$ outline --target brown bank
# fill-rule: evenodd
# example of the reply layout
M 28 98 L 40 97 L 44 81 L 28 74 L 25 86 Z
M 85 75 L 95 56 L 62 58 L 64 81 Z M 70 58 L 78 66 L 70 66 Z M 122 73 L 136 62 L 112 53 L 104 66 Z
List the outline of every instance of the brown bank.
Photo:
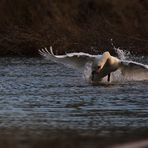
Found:
M 44 47 L 48 47 L 52 45 L 57 53 L 69 52 L 73 51 L 96 52 L 96 53 L 101 52 L 105 50 L 109 50 L 113 53 L 113 48 L 110 40 L 113 39 L 115 46 L 127 50 L 131 51 L 136 54 L 148 54 L 148 8 L 148 0 L 131 0 L 133 1 L 125 0 L 126 1 L 120 0 L 80 0 L 82 1 L 77 0 L 73 1 L 73 0 L 35 0 L 1 0 L 0 3 L 0 56 L 9 56 L 13 55 L 22 56 L 34 56 L 38 55 L 37 49 Z

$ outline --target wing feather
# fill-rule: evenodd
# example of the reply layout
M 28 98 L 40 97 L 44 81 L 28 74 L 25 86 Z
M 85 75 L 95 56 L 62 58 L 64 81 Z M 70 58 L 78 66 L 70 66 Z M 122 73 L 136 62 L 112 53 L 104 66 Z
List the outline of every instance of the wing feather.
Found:
M 143 76 L 142 75 L 147 78 L 148 78 L 148 65 L 145 65 L 137 62 L 129 61 L 121 61 L 121 70 L 123 74 L 123 75 L 128 76 L 137 76 L 135 75 L 139 76 Z
M 86 64 L 86 63 L 91 62 L 95 59 L 97 55 L 92 55 L 85 53 L 81 52 L 77 53 L 69 53 L 65 55 L 54 55 L 52 48 L 53 47 L 50 47 L 50 51 L 46 50 L 48 49 L 46 48 L 39 50 L 39 54 L 45 58 L 45 59 L 53 61 L 57 63 L 61 63 L 66 65 L 72 68 L 81 69 L 79 70 L 83 69 L 84 69 L 84 68 Z

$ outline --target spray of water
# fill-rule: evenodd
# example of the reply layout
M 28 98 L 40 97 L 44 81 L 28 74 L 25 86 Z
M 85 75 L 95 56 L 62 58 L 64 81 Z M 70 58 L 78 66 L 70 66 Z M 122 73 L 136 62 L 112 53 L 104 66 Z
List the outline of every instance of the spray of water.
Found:
M 124 60 L 129 60 L 131 56 L 131 53 L 129 51 L 125 51 L 121 49 L 120 48 L 115 46 L 112 39 L 111 40 L 111 45 L 112 45 L 114 50 L 117 54 L 119 59 Z
M 94 83 L 92 84 L 98 83 L 96 79 L 96 82 L 92 82 L 91 78 L 92 68 L 92 63 L 90 62 L 91 63 L 87 63 L 85 66 L 83 74 L 83 78 L 89 83 Z M 107 78 L 108 77 L 104 77 L 101 82 L 106 82 Z

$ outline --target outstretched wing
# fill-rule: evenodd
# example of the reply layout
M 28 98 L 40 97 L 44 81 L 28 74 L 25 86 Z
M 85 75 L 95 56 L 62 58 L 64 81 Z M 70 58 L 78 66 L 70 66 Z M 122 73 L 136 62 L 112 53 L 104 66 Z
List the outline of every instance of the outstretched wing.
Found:
M 131 61 L 121 61 L 121 70 L 123 74 L 123 75 L 128 76 L 144 76 L 147 80 L 148 78 L 148 65 L 146 65 L 139 63 Z
M 52 47 L 50 47 L 50 53 L 47 49 L 47 48 L 39 50 L 40 55 L 42 55 L 45 59 L 53 61 L 57 63 L 61 63 L 70 67 L 81 70 L 84 69 L 84 68 L 86 64 L 87 63 L 91 62 L 95 59 L 96 55 L 92 55 L 85 53 L 79 52 L 81 53 L 71 53 L 64 55 L 54 55 L 53 52 Z

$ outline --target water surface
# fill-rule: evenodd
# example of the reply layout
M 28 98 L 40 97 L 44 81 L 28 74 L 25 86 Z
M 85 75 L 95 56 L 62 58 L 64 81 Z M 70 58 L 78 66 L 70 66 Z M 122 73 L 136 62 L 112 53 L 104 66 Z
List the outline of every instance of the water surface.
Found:
M 105 133 L 112 132 L 112 129 L 118 129 L 119 133 L 123 129 L 132 129 L 143 128 L 147 130 L 148 124 L 148 80 L 138 81 L 132 81 L 104 83 L 97 85 L 92 85 L 84 80 L 82 74 L 74 70 L 52 62 L 37 58 L 1 58 L 0 63 L 0 129 L 27 129 L 35 135 L 42 133 L 42 131 L 57 129 L 64 130 L 68 129 L 70 130 L 83 131 L 83 134 L 90 135 L 99 130 L 98 135 Z

